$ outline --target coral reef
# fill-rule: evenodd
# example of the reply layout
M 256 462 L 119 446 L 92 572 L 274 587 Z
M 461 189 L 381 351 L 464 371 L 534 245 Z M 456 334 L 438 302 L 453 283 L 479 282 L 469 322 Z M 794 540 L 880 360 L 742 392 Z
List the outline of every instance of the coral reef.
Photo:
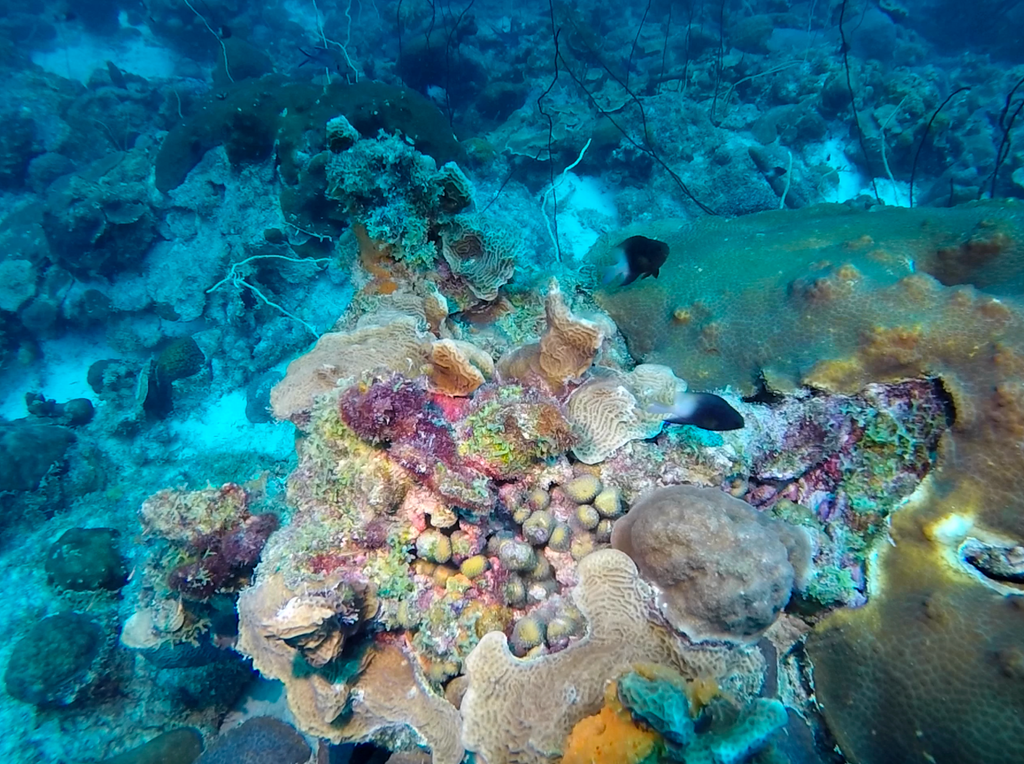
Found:
M 669 666 L 688 677 L 711 676 L 740 697 L 750 697 L 760 689 L 762 658 L 758 651 L 741 648 L 687 648 L 672 640 L 662 628 L 648 621 L 646 599 L 635 565 L 623 554 L 615 550 L 603 550 L 584 557 L 579 566 L 579 583 L 574 592 L 575 603 L 589 620 L 588 635 L 566 650 L 539 660 L 523 661 L 510 654 L 505 636 L 497 631 L 484 636 L 465 662 L 469 685 L 462 700 L 463 736 L 467 748 L 480 754 L 491 764 L 513 761 L 544 762 L 562 755 L 564 743 L 576 724 L 602 707 L 606 679 L 618 676 L 639 661 Z M 532 698 L 528 707 L 519 698 Z
M 955 421 L 935 445 L 935 463 L 924 483 L 898 511 L 876 504 L 885 495 L 876 484 L 860 499 L 862 477 L 844 476 L 854 503 L 868 510 L 860 521 L 853 506 L 835 506 L 866 543 L 852 553 L 876 555 L 867 571 L 866 606 L 836 611 L 817 626 L 808 643 L 818 699 L 842 750 L 854 760 L 872 762 L 934 756 L 952 761 L 1013 761 L 1024 737 L 1017 720 L 1024 701 L 1009 665 L 1021 646 L 1016 590 L 985 576 L 960 557 L 959 548 L 969 537 L 1017 542 L 1024 532 L 1013 477 L 1019 470 L 1020 418 L 1016 377 L 1024 332 L 1016 304 L 961 284 L 944 286 L 927 273 L 910 273 L 911 265 L 933 270 L 942 280 L 977 283 L 998 294 L 1020 282 L 1020 212 L 1013 203 L 983 202 L 946 210 L 889 210 L 869 217 L 871 226 L 851 225 L 862 218 L 829 208 L 788 216 L 765 213 L 740 224 L 775 225 L 780 237 L 757 247 L 756 258 L 730 235 L 728 263 L 745 271 L 744 281 L 758 289 L 727 294 L 708 283 L 642 284 L 631 290 L 628 314 L 622 293 L 601 298 L 640 356 L 668 361 L 682 375 L 747 389 L 761 368 L 777 389 L 791 389 L 795 382 L 852 395 L 870 384 L 938 376 L 955 412 Z M 867 426 L 856 426 L 864 461 L 887 442 L 902 451 L 900 428 L 886 415 Z M 631 321 L 638 300 L 686 309 L 689 322 L 643 327 Z M 702 225 L 682 233 L 691 260 L 724 245 Z M 753 278 L 757 264 L 777 261 L 786 267 L 771 278 Z M 800 238 L 810 217 L 818 220 L 817 244 Z M 899 710 L 888 705 L 889 687 L 901 686 Z M 705 293 L 702 304 L 687 302 L 690 285 Z M 840 581 L 834 570 L 818 580 L 828 589 Z M 878 525 L 884 523 L 893 543 L 879 543 Z M 718 268 L 714 276 L 721 285 L 735 280 Z M 1002 270 L 999 285 L 985 277 L 994 267 Z M 771 247 L 785 247 L 786 256 L 773 257 Z M 952 246 L 941 261 L 931 253 Z

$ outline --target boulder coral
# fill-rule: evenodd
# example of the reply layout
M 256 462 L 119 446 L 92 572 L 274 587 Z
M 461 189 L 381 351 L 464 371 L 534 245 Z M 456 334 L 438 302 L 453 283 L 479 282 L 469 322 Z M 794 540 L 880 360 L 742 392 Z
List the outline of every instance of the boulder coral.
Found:
M 659 588 L 661 609 L 671 624 L 694 640 L 752 640 L 760 636 L 772 623 L 789 601 L 796 576 L 793 565 L 806 567 L 810 560 L 809 542 L 803 534 L 763 515 L 748 504 L 721 491 L 693 486 L 670 486 L 642 497 L 615 525 L 612 535 L 613 547 L 631 556 L 644 578 Z
M 629 232 L 665 237 L 672 258 L 685 256 L 694 266 L 683 276 L 650 280 L 625 292 L 600 294 L 599 301 L 615 319 L 637 357 L 669 364 L 681 376 L 753 392 L 759 370 L 781 390 L 803 383 L 834 392 L 855 393 L 869 384 L 928 377 L 941 379 L 955 419 L 935 448 L 935 465 L 913 496 L 889 517 L 888 537 L 873 542 L 865 607 L 838 610 L 818 623 L 807 642 L 818 700 L 843 753 L 862 764 L 930 758 L 951 764 L 1015 762 L 1024 754 L 1024 692 L 1017 667 L 1024 648 L 1019 589 L 974 567 L 959 550 L 974 539 L 1011 545 L 1024 541 L 1024 502 L 1017 483 L 1024 465 L 1020 445 L 1024 436 L 1024 399 L 1018 382 L 1024 369 L 1024 313 L 1015 297 L 1024 282 L 1024 212 L 1013 200 L 976 202 L 949 209 L 886 209 L 867 215 L 832 207 L 753 215 L 734 221 L 709 220 L 689 227 L 671 223 L 639 226 Z

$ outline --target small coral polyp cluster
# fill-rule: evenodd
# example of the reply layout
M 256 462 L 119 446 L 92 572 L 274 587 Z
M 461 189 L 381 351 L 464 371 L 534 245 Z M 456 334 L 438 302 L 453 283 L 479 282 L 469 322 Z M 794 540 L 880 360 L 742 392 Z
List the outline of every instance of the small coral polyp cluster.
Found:
M 713 746 L 739 746 L 736 762 L 763 746 L 786 715 L 753 702 L 764 681 L 765 661 L 755 644 L 792 600 L 811 613 L 864 600 L 863 560 L 887 517 L 927 473 L 938 438 L 947 425 L 940 385 L 926 379 L 873 387 L 854 397 L 805 391 L 766 404 L 730 399 L 748 421 L 745 430 L 714 435 L 683 426 L 666 432 L 648 405 L 669 402 L 686 385 L 665 366 L 623 366 L 609 319 L 575 315 L 553 281 L 543 304 L 546 325 L 536 341 L 508 348 L 493 362 L 497 344 L 485 333 L 473 339 L 442 311 L 430 282 L 388 295 L 352 329 L 324 335 L 308 355 L 294 362 L 272 397 L 275 414 L 300 426 L 299 462 L 287 485 L 292 519 L 267 542 L 254 584 L 239 597 L 239 647 L 262 673 L 284 681 L 293 713 L 304 730 L 334 741 L 374 739 L 394 749 L 416 744 L 432 749 L 434 761 L 458 763 L 466 749 L 498 764 L 514 749 L 532 751 L 523 761 L 546 762 L 582 746 L 573 728 L 598 714 L 622 717 L 621 701 L 606 699 L 606 686 L 645 662 L 660 666 L 673 677 L 659 689 L 711 687 L 721 692 L 715 730 L 746 729 L 746 743 L 700 735 L 687 759 L 717 761 Z M 650 510 L 649 491 L 687 484 L 692 493 L 667 498 L 672 507 L 654 506 L 655 531 L 633 522 L 630 543 L 614 543 L 615 521 Z M 578 703 L 527 712 L 510 698 L 550 694 L 561 682 L 572 686 Z M 654 733 L 641 722 L 652 751 L 669 756 L 673 730 Z M 668 545 L 656 527 L 680 511 L 692 520 L 672 524 L 677 537 Z M 677 578 L 689 565 L 710 579 L 681 587 Z M 405 668 L 385 682 L 373 666 L 397 663 Z M 415 702 L 394 700 L 397 681 Z M 581 761 L 602 758 L 587 748 Z

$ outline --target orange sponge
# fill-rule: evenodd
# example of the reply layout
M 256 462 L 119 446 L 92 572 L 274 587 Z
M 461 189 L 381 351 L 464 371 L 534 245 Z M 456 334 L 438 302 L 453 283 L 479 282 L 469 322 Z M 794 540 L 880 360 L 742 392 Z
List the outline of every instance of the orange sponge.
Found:
M 560 764 L 653 764 L 658 758 L 663 749 L 661 737 L 656 733 L 636 725 L 616 697 L 616 687 L 613 682 L 606 691 L 605 705 L 598 714 L 583 719 L 575 725 L 567 740 Z

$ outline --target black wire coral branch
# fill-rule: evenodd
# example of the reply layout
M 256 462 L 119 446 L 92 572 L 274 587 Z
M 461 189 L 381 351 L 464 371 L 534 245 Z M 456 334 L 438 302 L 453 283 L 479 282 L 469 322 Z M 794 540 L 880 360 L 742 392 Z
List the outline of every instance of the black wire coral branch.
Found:
M 872 186 L 876 201 L 880 203 L 876 180 L 871 161 L 865 144 L 864 133 L 856 106 L 855 94 L 853 89 L 849 63 L 849 48 L 844 29 L 844 22 L 847 0 L 842 0 L 840 9 L 839 28 L 847 88 L 851 99 L 850 104 L 857 130 L 859 144 L 864 157 L 865 164 L 871 179 Z

